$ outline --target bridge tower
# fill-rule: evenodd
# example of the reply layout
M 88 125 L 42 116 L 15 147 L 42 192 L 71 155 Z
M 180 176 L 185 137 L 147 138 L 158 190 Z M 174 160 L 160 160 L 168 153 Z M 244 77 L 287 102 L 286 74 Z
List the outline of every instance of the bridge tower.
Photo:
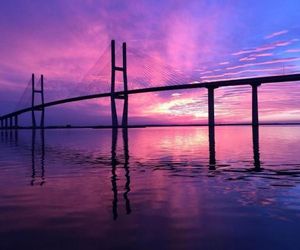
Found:
M 35 83 L 35 76 L 36 75 L 32 74 L 32 100 L 31 104 L 32 122 L 32 128 L 37 128 L 36 120 L 35 115 L 35 111 L 40 111 L 41 113 L 40 124 L 40 128 L 44 128 L 44 114 L 45 109 L 43 105 L 44 105 L 44 77 L 45 76 L 41 75 L 40 82 L 40 88 L 37 88 L 36 84 Z M 35 96 L 38 95 L 39 95 L 41 99 L 40 98 L 41 102 L 40 103 L 36 105 L 35 102 Z M 35 107 L 38 106 L 40 107 Z
M 127 62 L 126 47 L 126 43 L 122 43 L 122 60 L 123 64 L 122 67 L 120 67 L 116 66 L 115 42 L 113 39 L 111 42 L 111 109 L 112 123 L 112 127 L 115 128 L 119 127 L 117 112 L 116 105 L 116 100 L 119 99 L 123 100 L 123 106 L 122 123 L 121 127 L 127 127 L 128 125 L 128 95 L 127 90 L 128 92 L 127 71 Z M 116 72 L 119 71 L 123 73 L 123 89 L 122 94 L 120 94 L 115 91 L 116 79 Z

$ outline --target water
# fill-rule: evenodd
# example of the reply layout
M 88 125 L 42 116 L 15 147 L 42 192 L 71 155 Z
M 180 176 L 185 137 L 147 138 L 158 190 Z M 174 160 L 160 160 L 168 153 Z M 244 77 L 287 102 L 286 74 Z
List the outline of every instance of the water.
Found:
M 208 129 L 204 127 L 129 129 L 127 133 L 119 129 L 118 136 L 110 130 L 48 130 L 43 133 L 38 130 L 34 133 L 28 130 L 1 134 L 0 155 L 0 249 L 175 249 L 299 249 L 300 245 L 300 126 L 261 126 L 259 131 L 246 127 L 217 127 L 215 131 L 215 145 L 212 135 L 209 142 Z

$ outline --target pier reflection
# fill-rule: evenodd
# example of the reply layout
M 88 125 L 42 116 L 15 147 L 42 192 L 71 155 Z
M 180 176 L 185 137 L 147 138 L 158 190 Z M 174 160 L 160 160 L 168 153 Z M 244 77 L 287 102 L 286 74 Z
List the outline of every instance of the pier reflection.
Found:
M 253 150 L 253 154 L 254 170 L 256 171 L 260 171 L 261 169 L 260 153 L 259 148 L 259 126 L 252 126 L 252 132 Z
M 71 161 L 73 158 L 69 156 L 73 154 L 72 152 L 62 152 L 58 149 L 52 148 L 46 152 L 45 133 L 44 129 L 33 129 L 24 131 L 24 134 L 30 133 L 28 138 L 18 135 L 23 133 L 21 130 L 1 130 L 1 142 L 10 146 L 17 147 L 18 151 L 20 150 L 24 151 L 29 158 L 28 160 L 31 164 L 31 169 L 29 184 L 32 186 L 43 186 L 46 182 L 46 166 L 45 158 L 46 154 L 58 154 L 64 160 Z M 113 218 L 115 221 L 118 217 L 118 187 L 118 183 L 121 176 L 117 176 L 118 169 L 121 165 L 124 172 L 125 182 L 123 190 L 122 197 L 124 199 L 126 215 L 131 213 L 131 205 L 129 197 L 131 179 L 130 175 L 128 137 L 128 129 L 122 129 L 122 149 L 119 155 L 118 152 L 118 129 L 112 129 L 111 156 L 111 184 L 113 193 L 112 210 Z M 78 155 L 75 156 L 73 161 L 78 162 Z M 85 155 L 81 158 L 85 159 Z
M 123 164 L 123 168 L 124 168 L 125 172 L 125 177 L 126 181 L 124 189 L 125 189 L 125 193 L 124 191 L 123 196 L 125 203 L 126 214 L 130 214 L 131 212 L 131 207 L 130 200 L 128 195 L 130 191 L 130 176 L 129 159 L 128 136 L 128 129 L 123 127 L 122 131 L 123 145 L 123 157 L 124 158 L 119 161 L 119 157 L 117 153 L 118 137 L 118 129 L 113 127 L 112 132 L 112 137 L 111 156 L 112 174 L 111 179 L 113 195 L 112 207 L 114 208 L 112 210 L 113 214 L 113 218 L 115 221 L 118 217 L 118 188 L 117 184 L 118 178 L 116 171 L 117 173 L 117 166 Z M 123 160 L 123 162 L 123 163 L 120 162 Z
M 261 171 L 260 151 L 259 148 L 259 126 L 257 125 L 253 125 L 252 128 L 252 137 L 253 157 L 253 163 L 254 167 L 253 170 L 257 171 Z M 215 126 L 209 126 L 209 170 L 215 170 L 216 168 L 216 159 L 215 140 Z
M 31 176 L 30 185 L 32 186 L 38 183 L 40 186 L 44 185 L 45 181 L 45 132 L 43 129 L 38 131 L 34 129 L 31 132 L 31 137 L 29 141 L 19 140 L 19 136 L 20 130 L 16 129 L 12 129 L 8 130 L 1 130 L 1 141 L 12 146 L 18 147 L 18 149 L 22 149 L 27 151 L 28 149 L 31 160 L 30 159 L 31 165 Z M 36 142 L 39 141 L 39 143 Z M 37 180 L 40 179 L 40 181 Z
M 18 145 L 18 131 L 17 129 L 13 130 L 3 130 L 2 128 L 1 133 L 1 138 L 2 142 L 4 142 L 8 143 L 8 142 L 12 143 L 12 142 L 16 145 Z
M 215 143 L 215 127 L 213 126 L 209 126 L 209 169 L 211 170 L 215 170 L 216 168 L 216 160 Z

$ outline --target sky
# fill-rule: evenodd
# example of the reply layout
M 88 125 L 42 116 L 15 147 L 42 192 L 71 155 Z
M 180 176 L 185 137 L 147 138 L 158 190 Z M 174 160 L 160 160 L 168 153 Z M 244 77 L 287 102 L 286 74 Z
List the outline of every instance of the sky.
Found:
M 110 88 L 110 64 L 109 47 L 111 39 L 116 39 L 117 48 L 117 63 L 121 63 L 120 47 L 123 41 L 127 43 L 129 89 L 136 88 L 218 80 L 260 76 L 300 73 L 300 3 L 296 0 L 277 1 L 197 0 L 184 1 L 174 0 L 157 1 L 153 0 L 126 1 L 112 0 L 54 0 L 50 1 L 28 0 L 0 1 L 0 114 L 4 114 L 29 104 L 30 98 L 28 84 L 32 73 L 45 75 L 45 99 L 49 101 L 84 94 L 104 92 Z M 207 92 L 204 88 L 183 91 L 154 93 L 129 96 L 129 124 L 205 123 L 207 119 Z M 260 121 L 269 122 L 300 122 L 300 82 L 271 84 L 259 87 L 259 108 Z M 60 124 L 97 125 L 110 123 L 110 99 L 98 99 L 54 107 L 46 110 L 46 125 Z M 251 86 L 220 88 L 215 91 L 216 121 L 224 123 L 247 122 L 251 121 Z M 117 90 L 122 88 L 121 78 L 118 74 Z M 29 119 L 24 115 L 24 123 Z M 122 102 L 117 107 L 121 108 Z

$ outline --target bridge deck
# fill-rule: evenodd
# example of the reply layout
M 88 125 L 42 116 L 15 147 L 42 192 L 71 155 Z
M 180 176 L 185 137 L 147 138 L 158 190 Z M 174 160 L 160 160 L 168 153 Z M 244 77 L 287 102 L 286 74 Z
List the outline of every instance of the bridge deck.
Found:
M 165 91 L 178 90 L 200 88 L 213 88 L 234 86 L 245 85 L 258 84 L 274 83 L 285 82 L 300 81 L 300 74 L 292 74 L 290 75 L 283 75 L 263 77 L 247 78 L 238 79 L 207 82 L 203 82 L 177 85 L 171 86 L 165 86 L 155 87 L 140 89 L 128 90 L 126 94 L 133 94 L 144 93 Z M 111 93 L 101 93 L 99 94 L 95 94 L 75 97 L 49 102 L 42 105 L 36 105 L 34 108 L 38 109 L 67 103 L 98 98 L 109 97 L 111 96 Z M 33 109 L 30 107 L 13 112 L 9 113 L 0 117 L 1 120 L 7 118 L 15 116 L 31 111 Z M 115 92 L 115 94 L 119 95 L 123 95 L 125 94 L 124 90 L 119 92 Z

